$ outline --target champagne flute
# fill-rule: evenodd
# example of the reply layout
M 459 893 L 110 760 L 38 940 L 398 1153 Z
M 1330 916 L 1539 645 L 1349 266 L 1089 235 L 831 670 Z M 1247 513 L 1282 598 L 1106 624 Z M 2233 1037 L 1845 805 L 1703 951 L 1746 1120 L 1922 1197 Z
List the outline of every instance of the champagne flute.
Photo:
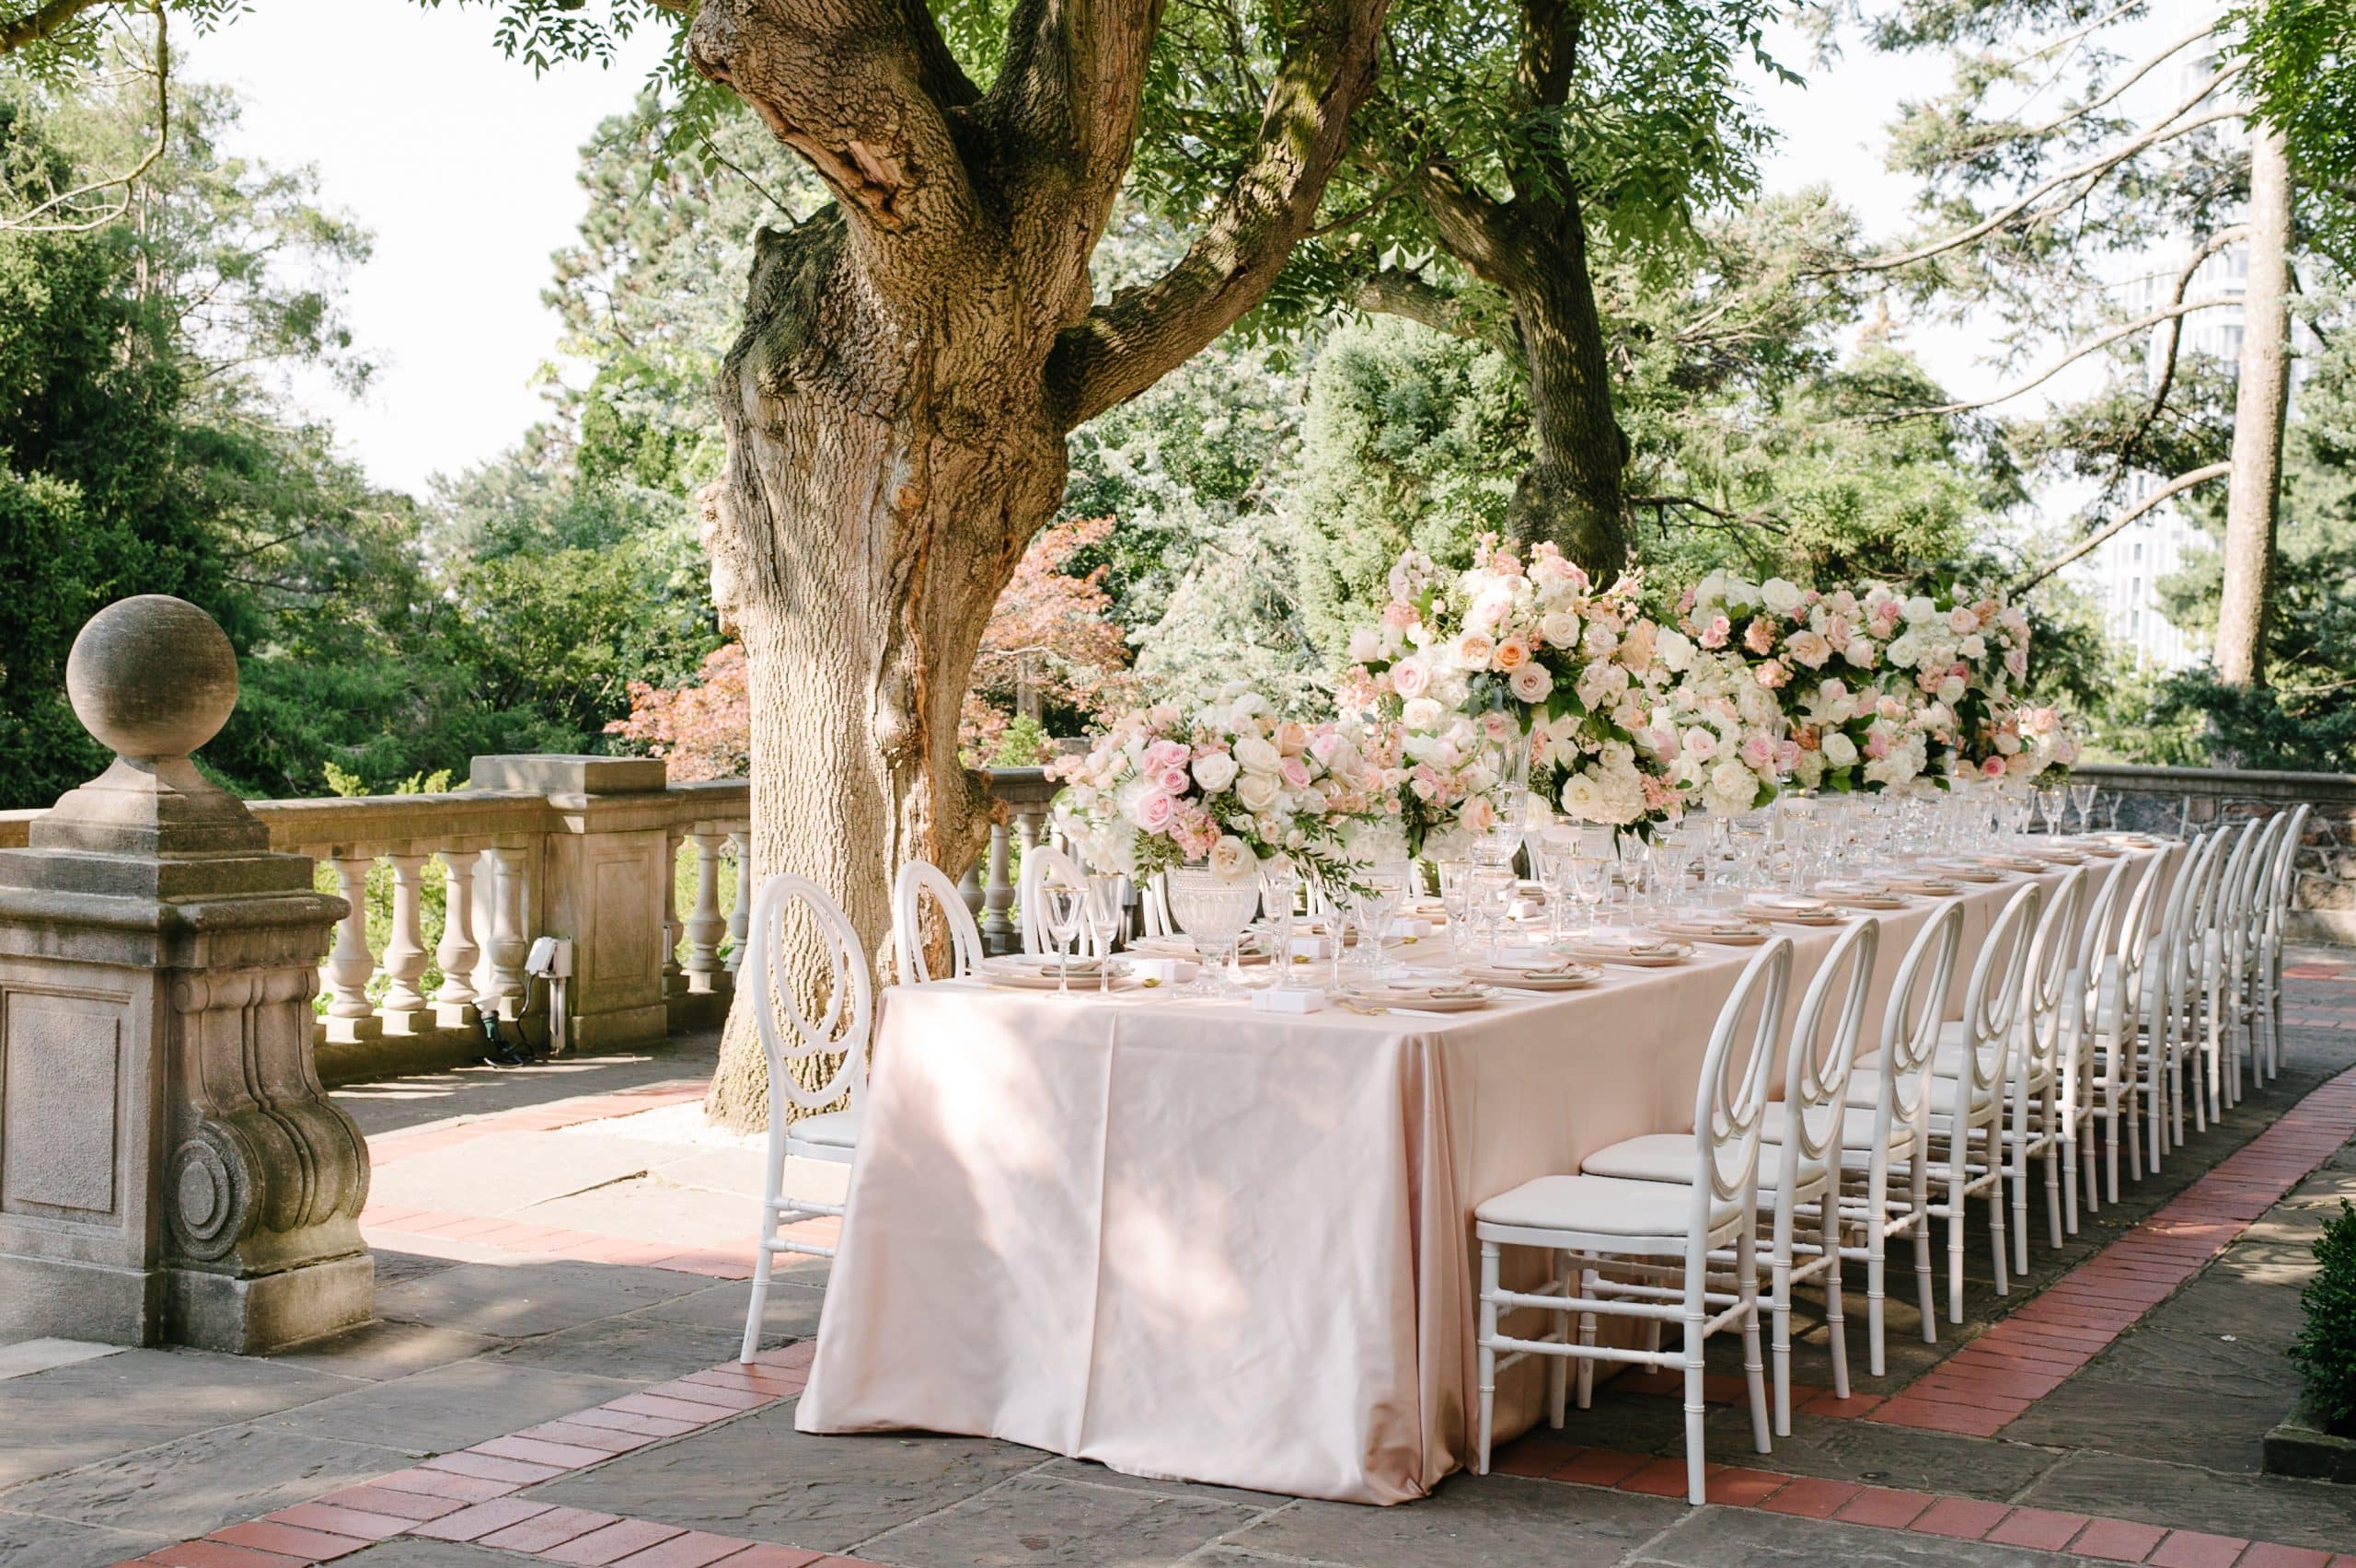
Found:
M 1080 934 L 1084 893 L 1051 875 L 1043 880 L 1040 890 L 1043 918 L 1058 960 L 1058 996 L 1068 996 L 1070 947 Z
M 1109 993 L 1113 970 L 1109 959 L 1113 940 L 1120 928 L 1126 908 L 1127 880 L 1119 874 L 1090 874 L 1082 905 L 1084 918 L 1099 964 L 1100 995 Z

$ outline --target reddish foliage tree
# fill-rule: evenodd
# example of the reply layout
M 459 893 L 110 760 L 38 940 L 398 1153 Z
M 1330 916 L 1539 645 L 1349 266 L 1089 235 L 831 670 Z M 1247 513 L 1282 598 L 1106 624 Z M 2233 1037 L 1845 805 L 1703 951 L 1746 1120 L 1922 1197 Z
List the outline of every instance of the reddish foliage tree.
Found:
M 960 745 L 974 760 L 987 760 L 1016 714 L 1025 684 L 1041 703 L 1093 714 L 1131 696 L 1127 646 L 1121 629 L 1107 617 L 1112 600 L 1103 586 L 1104 566 L 1076 576 L 1064 570 L 1074 556 L 1108 537 L 1114 523 L 1109 516 L 1055 525 L 1035 537 L 992 609 L 964 708 Z M 666 760 L 672 778 L 683 781 L 745 775 L 749 764 L 750 703 L 744 649 L 732 641 L 707 657 L 698 680 L 671 687 L 631 682 L 629 716 L 606 724 L 606 732 L 622 738 L 634 750 Z

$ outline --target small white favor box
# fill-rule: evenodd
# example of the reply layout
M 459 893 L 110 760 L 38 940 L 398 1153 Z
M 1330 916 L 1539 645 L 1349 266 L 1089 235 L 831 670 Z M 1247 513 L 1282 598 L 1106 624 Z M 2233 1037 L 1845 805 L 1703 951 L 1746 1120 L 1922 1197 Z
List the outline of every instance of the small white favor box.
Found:
M 1324 1010 L 1328 1005 L 1327 994 L 1321 989 L 1301 987 L 1280 986 L 1256 991 L 1253 994 L 1251 1004 L 1253 1010 L 1285 1014 L 1306 1014 Z
M 1289 944 L 1290 956 L 1296 960 L 1320 960 L 1332 958 L 1335 950 L 1333 939 L 1324 935 L 1306 934 L 1292 936 Z
M 1386 940 L 1416 940 L 1431 936 L 1436 928 L 1430 920 L 1412 917 L 1402 917 L 1392 919 L 1386 929 Z
M 1145 955 L 1129 955 L 1130 971 L 1139 979 L 1155 982 L 1165 986 L 1189 983 L 1197 977 L 1201 966 L 1197 961 L 1169 957 L 1159 957 Z

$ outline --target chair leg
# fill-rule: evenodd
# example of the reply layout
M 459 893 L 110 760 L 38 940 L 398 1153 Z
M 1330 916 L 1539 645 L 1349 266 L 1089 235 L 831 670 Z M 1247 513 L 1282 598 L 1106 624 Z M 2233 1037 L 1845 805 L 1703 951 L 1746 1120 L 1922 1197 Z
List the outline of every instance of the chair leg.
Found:
M 1914 1223 L 1911 1228 L 1913 1255 L 1922 1332 L 1925 1343 L 1936 1343 L 1936 1316 L 1932 1271 L 1932 1219 L 1927 1200 L 1926 1160 L 1918 1154 L 1912 1164 L 1911 1193 Z
M 1763 1363 L 1761 1352 L 1756 1247 L 1738 1239 L 1738 1285 L 1743 1307 L 1741 1318 L 1744 1369 L 1754 1433 L 1754 1447 L 1760 1454 L 1772 1451 Z
M 2043 1170 L 2050 1245 L 2057 1251 L 2062 1246 L 2064 1234 L 2063 1209 L 2061 1186 L 2066 1130 L 2060 1122 L 2054 1102 L 2049 1098 L 2045 1124 L 2046 1147 L 2043 1159 Z M 2074 1197 L 2074 1180 L 2071 1191 Z
M 1957 1172 L 1951 1180 L 1948 1207 L 1948 1314 L 1950 1322 L 1958 1325 L 1963 1321 L 1963 1260 L 1966 1198 L 1964 1189 L 1966 1179 L 1962 1173 L 1965 1152 L 1959 1148 L 1952 1154 Z
M 1772 1260 L 1771 1292 L 1773 1377 L 1775 1435 L 1790 1435 L 1790 1265 L 1788 1260 L 1779 1257 Z
M 1494 1425 L 1497 1320 L 1496 1293 L 1498 1289 L 1499 1248 L 1496 1242 L 1481 1243 L 1478 1378 L 1479 1411 L 1474 1474 L 1488 1474 Z
M 1570 1358 L 1559 1355 L 1548 1356 L 1548 1416 L 1551 1428 L 1560 1431 L 1565 1424 L 1566 1383 Z M 1566 1298 L 1570 1296 L 1575 1270 L 1572 1256 L 1566 1251 L 1555 1253 L 1556 1275 Z M 1572 1321 L 1566 1314 L 1553 1336 L 1567 1336 Z
M 1878 1184 L 1869 1185 L 1868 1216 L 1865 1233 L 1868 1332 L 1868 1366 L 1871 1376 L 1883 1376 L 1885 1364 L 1885 1301 L 1887 1234 Z
M 1576 1395 L 1576 1407 L 1582 1411 L 1590 1409 L 1595 1363 L 1591 1357 L 1580 1357 L 1577 1367 Z M 1593 1348 L 1597 1337 L 1597 1315 L 1592 1312 L 1581 1312 L 1578 1319 L 1578 1343 L 1585 1347 Z M 1594 1299 L 1599 1274 L 1594 1268 L 1583 1268 L 1580 1274 L 1580 1293 L 1583 1299 Z M 1656 1340 L 1651 1348 L 1657 1349 L 1657 1319 L 1648 1320 L 1648 1330 Z
M 774 1255 L 769 1244 L 773 1235 L 774 1218 L 768 1200 L 763 1201 L 764 1228 L 756 1244 L 756 1254 L 745 1332 L 740 1350 L 740 1361 L 750 1363 L 759 1348 L 759 1340 L 769 1288 Z
M 1992 1179 L 1988 1191 L 1995 1293 L 2000 1297 L 2008 1296 L 2005 1198 L 2000 1128 L 1992 1124 L 1988 1130 L 1989 1147 L 1988 1159 Z
M 1703 1425 L 1706 1411 L 1703 1391 L 1703 1310 L 1697 1302 L 1690 1302 L 1683 1318 L 1684 1398 L 1685 1438 L 1690 1502 L 1698 1506 L 1705 1500 Z
M 2023 1126 L 2015 1141 L 2012 1159 L 2011 1203 L 2014 1213 L 2013 1238 L 2013 1274 L 2025 1277 L 2028 1270 L 2027 1249 L 2027 1224 L 2030 1137 L 2027 1127 Z
M 1827 1304 L 1826 1322 L 1832 1365 L 1834 1397 L 1846 1400 L 1850 1392 L 1842 1281 L 1842 1262 L 1837 1189 L 1829 1189 L 1824 1199 L 1822 1240 L 1827 1262 L 1824 1288 Z M 1783 1430 L 1788 1434 L 1788 1421 Z

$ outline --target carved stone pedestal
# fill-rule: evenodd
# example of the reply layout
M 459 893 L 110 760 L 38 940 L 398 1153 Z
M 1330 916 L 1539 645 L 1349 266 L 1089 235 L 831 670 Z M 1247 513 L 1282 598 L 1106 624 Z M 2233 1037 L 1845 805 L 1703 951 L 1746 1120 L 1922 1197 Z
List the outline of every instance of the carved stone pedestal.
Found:
M 110 606 L 83 629 L 68 666 L 69 693 L 84 723 L 119 759 L 30 825 L 29 849 L 0 852 L 0 1341 L 50 1335 L 137 1344 L 171 1342 L 237 1353 L 261 1352 L 368 1320 L 374 1269 L 356 1226 L 370 1175 L 364 1139 L 349 1116 L 323 1095 L 311 1054 L 317 966 L 344 902 L 315 894 L 309 859 L 269 853 L 265 833 L 241 802 L 201 778 L 188 757 L 225 721 L 237 696 L 236 663 L 227 640 L 202 612 L 178 600 L 148 595 Z

